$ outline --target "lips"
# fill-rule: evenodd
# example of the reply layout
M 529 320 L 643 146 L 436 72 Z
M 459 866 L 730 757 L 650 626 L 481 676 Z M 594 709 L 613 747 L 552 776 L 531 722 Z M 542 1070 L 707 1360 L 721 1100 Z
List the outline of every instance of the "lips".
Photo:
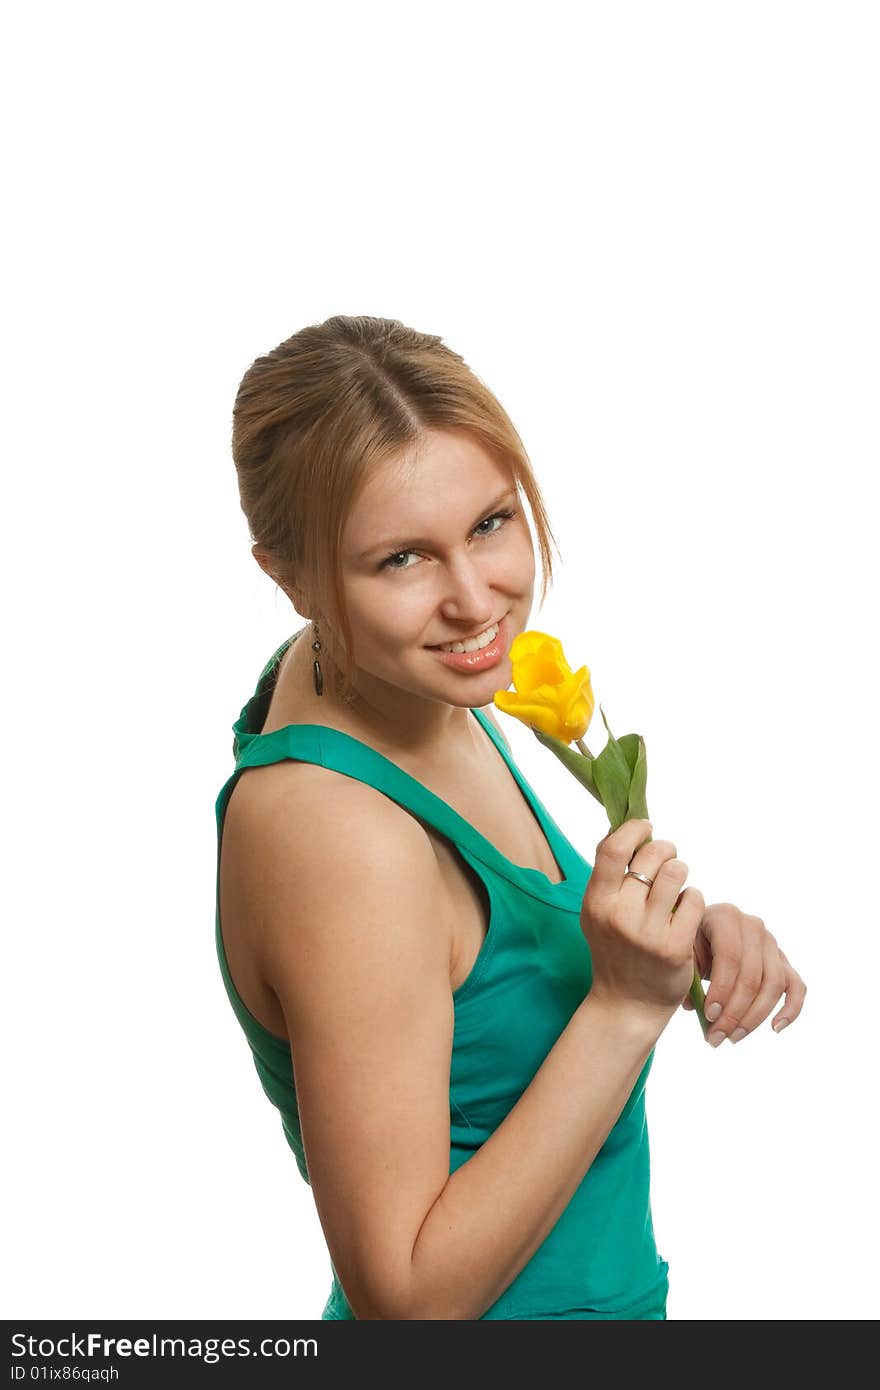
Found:
M 476 676 L 497 667 L 503 659 L 509 643 L 507 620 L 506 615 L 497 624 L 497 630 L 494 637 L 481 639 L 480 644 L 475 643 L 467 650 L 460 652 L 449 651 L 442 647 L 426 648 L 426 650 L 434 650 L 439 663 L 463 677 Z
M 431 649 L 439 650 L 447 646 L 474 640 L 490 630 L 494 627 L 500 627 L 501 619 L 491 621 L 482 629 L 472 634 L 460 636 L 456 636 L 438 644 L 431 644 Z

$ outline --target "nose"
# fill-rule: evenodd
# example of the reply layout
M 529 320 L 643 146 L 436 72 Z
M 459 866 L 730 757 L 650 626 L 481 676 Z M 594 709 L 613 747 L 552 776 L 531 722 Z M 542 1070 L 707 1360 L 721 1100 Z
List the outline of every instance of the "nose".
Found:
M 466 626 L 469 631 L 477 631 L 498 616 L 496 612 L 497 603 L 484 569 L 472 556 L 450 561 L 447 572 L 445 593 L 440 608 L 446 620 Z

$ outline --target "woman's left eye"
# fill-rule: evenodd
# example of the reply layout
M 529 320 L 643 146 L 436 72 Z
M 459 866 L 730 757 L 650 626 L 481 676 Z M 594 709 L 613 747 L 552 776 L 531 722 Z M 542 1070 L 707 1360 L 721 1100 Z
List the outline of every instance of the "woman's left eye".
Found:
M 489 536 L 495 534 L 505 523 L 516 515 L 515 510 L 503 510 L 483 519 L 473 530 L 481 536 Z M 400 551 L 388 556 L 382 562 L 379 568 L 399 571 L 411 567 L 407 565 L 400 565 L 392 562 L 416 553 L 412 551 Z M 500 525 L 483 532 L 479 529 L 494 521 L 498 521 Z
M 499 520 L 503 523 L 508 520 L 513 516 L 513 512 L 509 511 L 503 511 L 486 518 L 478 524 L 477 530 L 488 522 Z M 491 534 L 491 532 L 484 532 L 481 534 Z

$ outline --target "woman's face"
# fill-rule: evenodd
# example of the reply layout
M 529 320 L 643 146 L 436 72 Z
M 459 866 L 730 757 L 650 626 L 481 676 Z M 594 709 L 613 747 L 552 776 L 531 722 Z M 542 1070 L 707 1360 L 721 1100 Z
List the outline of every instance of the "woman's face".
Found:
M 418 448 L 371 477 L 352 507 L 341 540 L 341 563 L 352 636 L 355 686 L 361 689 L 378 681 L 422 697 L 471 708 L 489 704 L 495 691 L 511 684 L 509 648 L 514 637 L 526 627 L 533 600 L 535 560 L 528 524 L 510 470 L 464 433 L 431 430 L 422 436 Z M 434 649 L 440 644 L 463 641 L 495 625 L 500 624 L 499 635 L 482 652 L 450 664 Z

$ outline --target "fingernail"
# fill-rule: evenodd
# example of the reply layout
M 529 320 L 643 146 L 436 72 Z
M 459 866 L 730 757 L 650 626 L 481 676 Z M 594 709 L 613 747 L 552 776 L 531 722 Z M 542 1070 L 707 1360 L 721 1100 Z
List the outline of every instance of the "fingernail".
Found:
M 772 1025 L 774 1031 L 778 1033 L 780 1031 L 788 1025 L 789 1019 L 781 1018 L 775 1021 Z
M 725 1040 L 726 1034 L 722 1031 L 716 1031 L 708 1034 L 708 1041 L 711 1046 L 716 1047 Z
M 730 1041 L 735 1044 L 741 1040 L 746 1036 L 746 1030 L 741 1027 L 737 1027 L 730 1036 Z
M 707 1007 L 705 1011 L 705 1016 L 709 1022 L 715 1022 L 720 1015 L 722 1006 L 717 1000 Z

